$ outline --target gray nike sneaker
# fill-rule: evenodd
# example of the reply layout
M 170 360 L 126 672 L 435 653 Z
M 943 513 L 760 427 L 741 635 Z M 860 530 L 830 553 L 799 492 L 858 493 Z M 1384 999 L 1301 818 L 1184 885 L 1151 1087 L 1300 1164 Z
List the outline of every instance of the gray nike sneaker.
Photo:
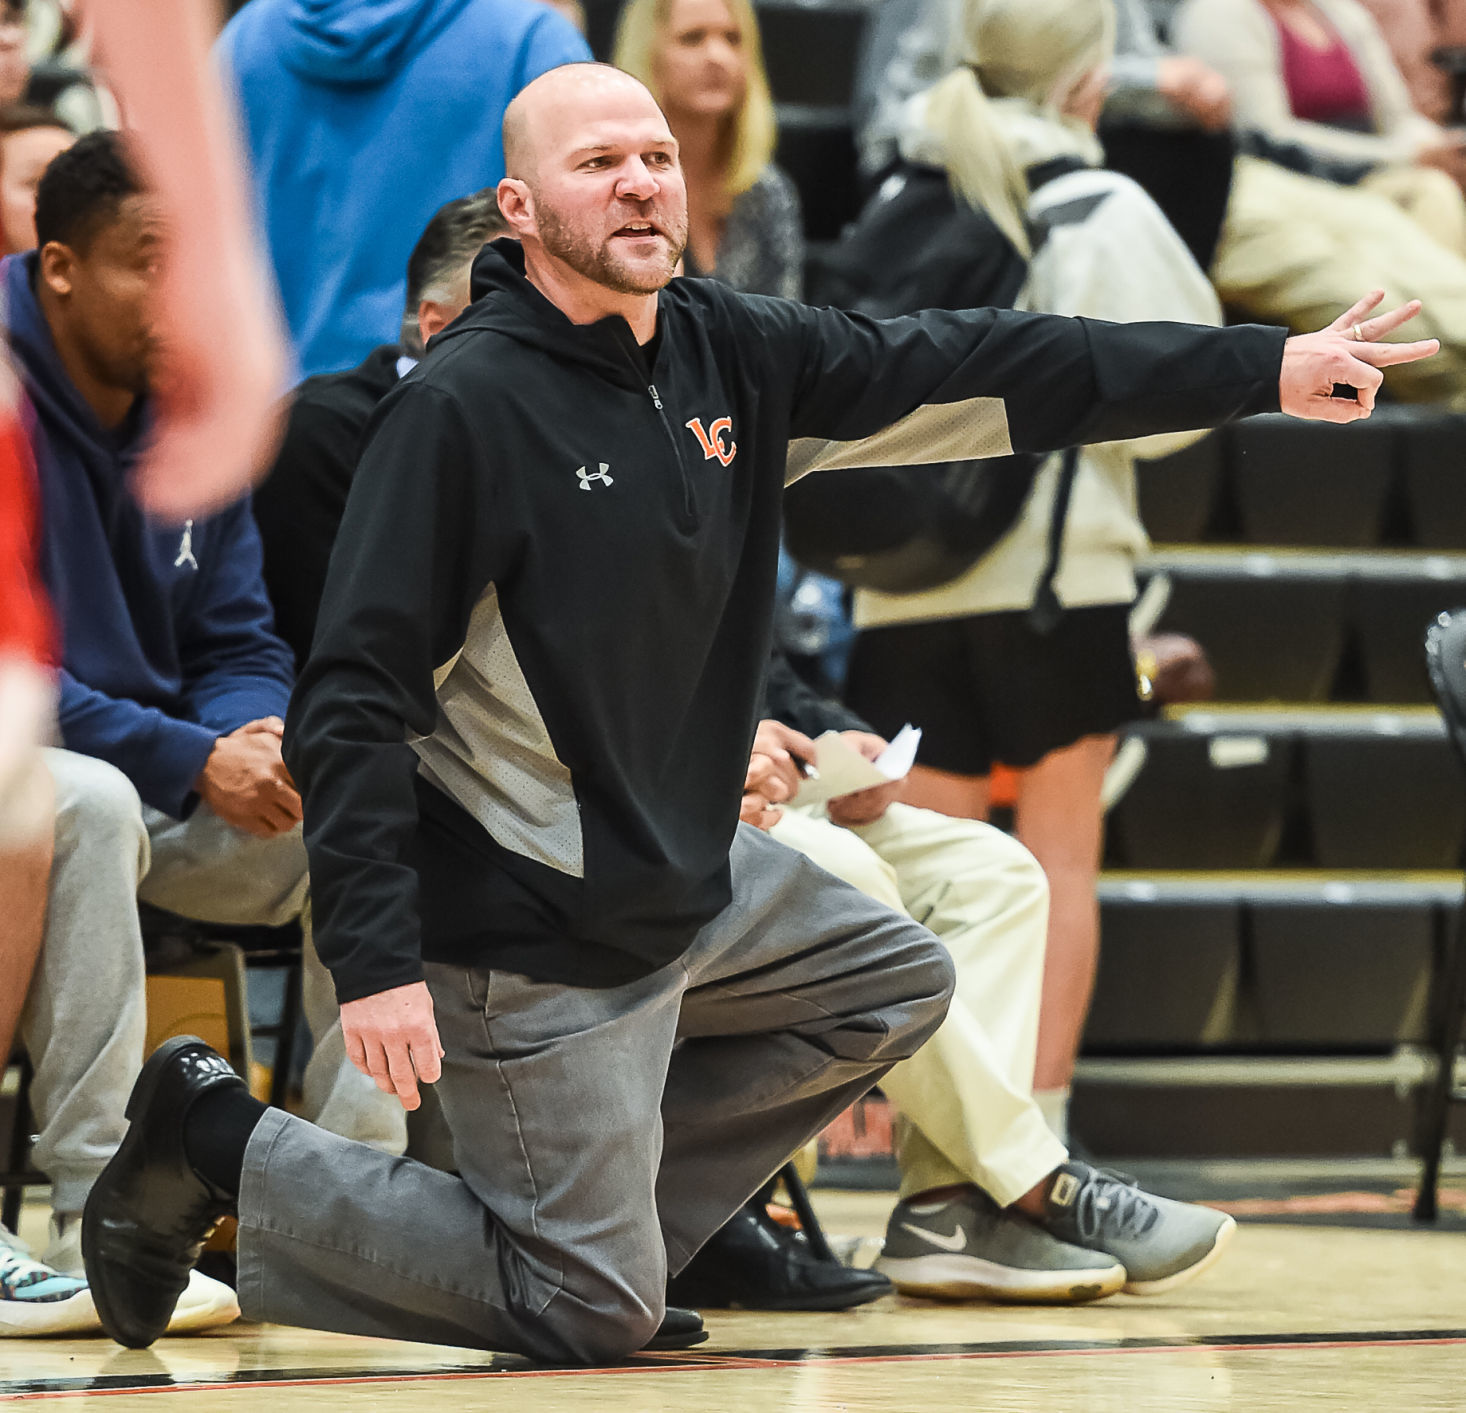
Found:
M 975 1188 L 936 1207 L 899 1202 L 889 1220 L 883 1253 L 874 1265 L 904 1294 L 955 1300 L 982 1299 L 1016 1303 L 1079 1304 L 1117 1293 L 1127 1279 L 1124 1267 L 1111 1256 L 1065 1244 L 1019 1213 L 1001 1209 L 986 1194 Z
M 1057 1170 L 1046 1200 L 1045 1228 L 1060 1240 L 1110 1255 L 1123 1264 L 1127 1273 L 1124 1291 L 1139 1296 L 1169 1292 L 1196 1277 L 1218 1260 L 1237 1229 L 1233 1218 L 1213 1209 L 1163 1198 L 1141 1191 L 1133 1181 L 1072 1160 Z

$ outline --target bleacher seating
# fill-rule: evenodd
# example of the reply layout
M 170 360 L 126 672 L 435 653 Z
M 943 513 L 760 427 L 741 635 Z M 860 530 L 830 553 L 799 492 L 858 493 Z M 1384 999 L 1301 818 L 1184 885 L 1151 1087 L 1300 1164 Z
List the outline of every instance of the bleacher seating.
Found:
M 1132 732 L 1146 747 L 1145 764 L 1110 817 L 1110 856 L 1132 868 L 1177 869 L 1266 868 L 1275 862 L 1281 843 L 1295 748 L 1293 733 L 1245 723 L 1235 728 L 1213 714 L 1141 725 Z
M 1140 505 L 1159 547 L 1142 567 L 1143 580 L 1163 579 L 1170 593 L 1158 626 L 1195 634 L 1213 659 L 1220 701 L 1172 711 L 1133 729 L 1145 760 L 1110 816 L 1100 972 L 1076 1090 L 1074 1125 L 1096 1151 L 1122 1156 L 1398 1155 L 1417 1144 L 1420 1101 L 1432 1081 L 1427 1008 L 1461 904 L 1466 797 L 1423 672 L 1422 631 L 1438 612 L 1466 604 L 1466 416 L 1388 405 L 1368 425 L 1339 429 L 1256 417 L 1140 470 Z M 1453 1116 L 1453 1137 L 1466 1147 L 1466 1119 Z
M 1380 544 L 1386 500 L 1393 481 L 1396 428 L 1388 416 L 1347 427 L 1301 422 L 1280 415 L 1251 418 L 1230 429 L 1221 440 L 1229 442 L 1236 504 L 1243 540 L 1251 544 L 1367 548 Z
M 1427 699 L 1418 643 L 1424 627 L 1437 612 L 1466 603 L 1466 554 L 1376 550 L 1337 552 L 1228 546 L 1159 549 L 1142 566 L 1142 577 L 1165 576 L 1172 590 L 1160 627 L 1190 634 L 1203 643 L 1216 671 L 1218 699 L 1226 701 L 1322 702 L 1360 697 L 1387 705 Z M 1362 680 L 1351 684 L 1340 679 L 1347 651 L 1357 652 Z

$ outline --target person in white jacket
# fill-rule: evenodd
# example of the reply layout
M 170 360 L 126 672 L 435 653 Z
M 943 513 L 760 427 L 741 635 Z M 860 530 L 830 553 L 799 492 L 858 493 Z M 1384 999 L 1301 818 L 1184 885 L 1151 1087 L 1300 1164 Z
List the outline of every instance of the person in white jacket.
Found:
M 1097 961 L 1099 934 L 1095 889 L 1102 835 L 1101 785 L 1120 727 L 1139 713 L 1127 619 L 1136 590 L 1134 563 L 1148 545 L 1136 504 L 1134 460 L 1177 450 L 1200 433 L 1086 448 L 1078 458 L 1054 585 L 1064 613 L 1050 632 L 1038 630 L 1029 617 L 1047 553 L 1062 458 L 1054 456 L 1039 474 L 1020 520 L 992 552 L 956 581 L 919 594 L 858 593 L 849 703 L 883 732 L 913 720 L 924 726 L 923 765 L 914 770 L 907 801 L 959 816 L 986 817 L 990 766 L 998 762 L 1021 770 L 1016 816 L 1017 836 L 1043 864 L 1052 891 L 1048 949 L 1034 1086 L 1051 1120 L 1060 1130 Z M 1222 313 L 1212 287 L 1158 207 L 1132 180 L 1104 169 L 1094 128 L 1105 91 L 1114 22 L 1109 0 L 967 0 L 963 17 L 964 65 L 910 103 L 902 143 L 905 158 L 948 169 L 959 197 L 984 209 L 1031 262 L 1023 305 L 1035 310 L 1119 321 L 1166 319 L 1218 324 Z

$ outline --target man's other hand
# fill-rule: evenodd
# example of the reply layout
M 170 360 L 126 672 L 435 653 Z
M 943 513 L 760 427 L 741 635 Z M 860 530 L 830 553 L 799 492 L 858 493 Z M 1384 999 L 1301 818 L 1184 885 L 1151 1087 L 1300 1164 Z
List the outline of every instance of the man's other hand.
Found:
M 1416 300 L 1373 318 L 1365 318 L 1383 299 L 1382 290 L 1367 295 L 1322 331 L 1289 338 L 1285 343 L 1280 384 L 1280 405 L 1283 412 L 1303 419 L 1347 423 L 1369 417 L 1382 381 L 1381 368 L 1423 360 L 1439 351 L 1439 340 L 1431 339 L 1410 343 L 1388 343 L 1379 341 L 1415 316 L 1422 306 Z M 1333 395 L 1335 385 L 1357 388 L 1357 400 Z
M 827 814 L 832 823 L 844 827 L 853 827 L 871 824 L 879 820 L 900 794 L 905 780 L 895 780 L 886 785 L 875 786 L 830 800 L 827 806 Z M 887 748 L 888 742 L 873 733 L 846 731 L 841 733 L 844 740 L 867 760 L 874 763 Z
M 441 1077 L 441 1060 L 445 1052 L 440 1043 L 431 996 L 425 982 L 415 982 L 342 1004 L 340 1010 L 346 1052 L 352 1063 L 373 1080 L 384 1093 L 395 1093 L 405 1110 L 415 1110 L 421 1105 L 418 1083 L 434 1083 Z
M 224 822 L 258 837 L 269 838 L 293 829 L 302 819 L 302 802 L 281 756 L 282 723 L 273 716 L 248 723 L 229 735 L 218 738 L 195 787 L 201 797 Z

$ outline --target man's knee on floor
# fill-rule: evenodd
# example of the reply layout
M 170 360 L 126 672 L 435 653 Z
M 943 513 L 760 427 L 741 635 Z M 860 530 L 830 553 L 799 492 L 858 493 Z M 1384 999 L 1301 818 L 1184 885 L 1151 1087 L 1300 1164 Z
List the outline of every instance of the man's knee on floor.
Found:
M 130 780 L 119 770 L 104 761 L 62 750 L 47 750 L 46 762 L 56 786 L 56 850 L 58 865 L 78 849 L 118 847 L 140 851 L 146 848 L 147 838 L 139 795 Z
M 581 1271 L 571 1289 L 568 1285 L 551 1300 L 542 1317 L 547 1328 L 572 1359 L 588 1364 L 606 1363 L 624 1359 L 644 1348 L 660 1327 L 665 1311 L 665 1274 L 634 1281 L 599 1272 Z

